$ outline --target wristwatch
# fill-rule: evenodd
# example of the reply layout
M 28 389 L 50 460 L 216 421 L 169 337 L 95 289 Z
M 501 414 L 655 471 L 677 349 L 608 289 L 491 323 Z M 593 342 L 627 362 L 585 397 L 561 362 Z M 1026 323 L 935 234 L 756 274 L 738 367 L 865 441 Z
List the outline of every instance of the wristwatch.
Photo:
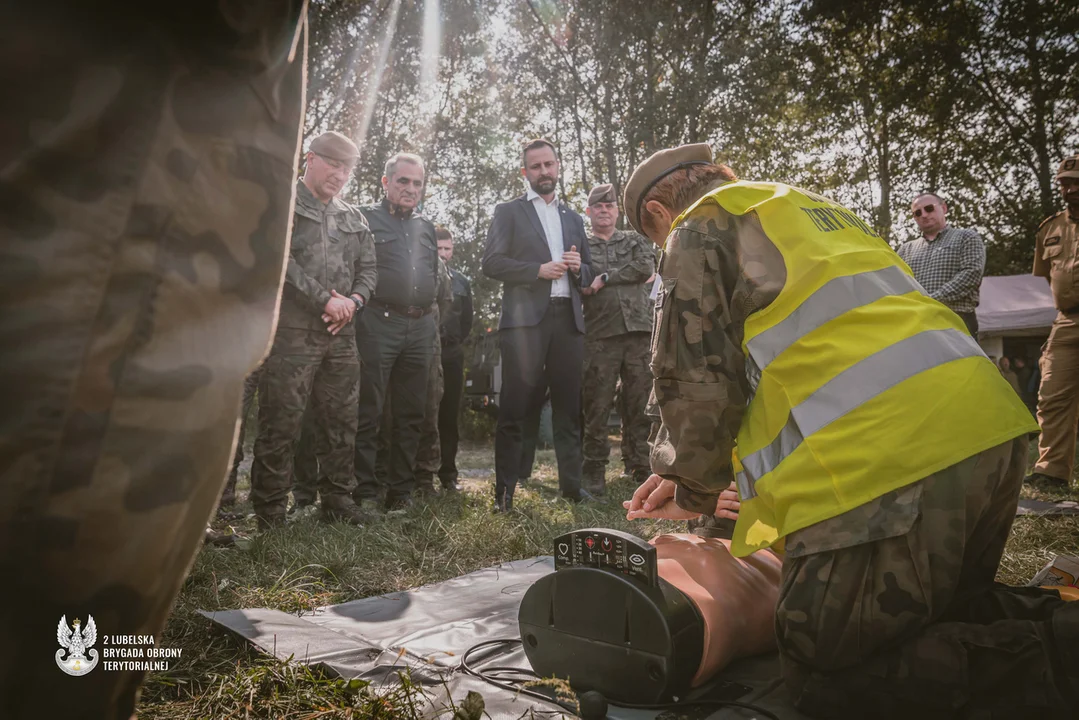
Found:
M 356 310 L 360 310 L 364 308 L 364 303 L 357 297 L 354 295 L 349 297 L 354 303 L 356 307 Z
M 601 281 L 606 285 L 608 282 L 609 277 L 609 273 L 605 272 L 600 277 Z

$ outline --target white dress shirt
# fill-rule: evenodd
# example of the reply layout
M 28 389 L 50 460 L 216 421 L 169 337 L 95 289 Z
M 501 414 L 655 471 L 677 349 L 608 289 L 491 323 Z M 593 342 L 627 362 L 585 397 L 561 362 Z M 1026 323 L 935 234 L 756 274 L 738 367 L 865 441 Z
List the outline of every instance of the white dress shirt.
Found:
M 529 186 L 526 193 L 526 199 L 532 203 L 539 217 L 551 255 L 553 261 L 558 262 L 562 260 L 563 252 L 563 237 L 559 206 L 557 197 L 549 204 Z M 552 281 L 551 290 L 551 297 L 570 297 L 570 287 L 569 283 L 570 273 L 568 270 L 561 278 Z

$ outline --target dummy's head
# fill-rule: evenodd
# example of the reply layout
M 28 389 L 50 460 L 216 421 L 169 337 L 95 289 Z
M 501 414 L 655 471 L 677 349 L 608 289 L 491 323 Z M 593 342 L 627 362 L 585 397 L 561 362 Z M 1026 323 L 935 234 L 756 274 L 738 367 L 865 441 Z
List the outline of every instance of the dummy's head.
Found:
M 713 189 L 724 183 L 738 180 L 732 170 L 726 165 L 714 163 L 710 146 L 703 142 L 659 151 L 640 164 L 632 174 L 624 192 L 624 206 L 627 217 L 634 229 L 648 237 L 657 245 L 662 247 L 675 219 L 696 201 Z

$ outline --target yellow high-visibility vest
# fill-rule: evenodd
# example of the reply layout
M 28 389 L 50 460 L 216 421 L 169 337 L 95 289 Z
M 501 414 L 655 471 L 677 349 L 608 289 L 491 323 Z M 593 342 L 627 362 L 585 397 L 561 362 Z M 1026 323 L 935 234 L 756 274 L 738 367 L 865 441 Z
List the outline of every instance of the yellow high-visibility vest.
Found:
M 778 183 L 736 182 L 719 187 L 694 204 L 674 222 L 676 226 L 702 204 L 716 203 L 733 216 L 757 215 L 764 232 L 782 254 L 788 277 L 778 297 L 768 306 L 747 316 L 743 344 L 751 395 L 737 438 L 736 478 L 742 505 L 730 550 L 738 557 L 777 544 L 788 534 L 833 517 L 1021 435 L 1039 429 L 1028 410 L 968 332 L 959 316 L 926 295 L 906 264 L 875 232 L 848 210 L 816 194 Z

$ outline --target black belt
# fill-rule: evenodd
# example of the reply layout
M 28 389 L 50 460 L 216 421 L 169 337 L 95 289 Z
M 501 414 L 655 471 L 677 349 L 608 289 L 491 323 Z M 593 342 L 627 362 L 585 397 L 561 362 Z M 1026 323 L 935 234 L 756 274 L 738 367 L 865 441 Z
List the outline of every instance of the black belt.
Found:
M 370 305 L 391 310 L 399 314 L 415 319 L 422 317 L 430 313 L 432 309 L 430 305 L 426 307 L 400 305 L 386 302 L 373 297 L 370 301 Z
M 562 297 L 551 297 L 550 300 L 551 304 L 556 305 L 572 305 L 572 300 L 568 297 Z

